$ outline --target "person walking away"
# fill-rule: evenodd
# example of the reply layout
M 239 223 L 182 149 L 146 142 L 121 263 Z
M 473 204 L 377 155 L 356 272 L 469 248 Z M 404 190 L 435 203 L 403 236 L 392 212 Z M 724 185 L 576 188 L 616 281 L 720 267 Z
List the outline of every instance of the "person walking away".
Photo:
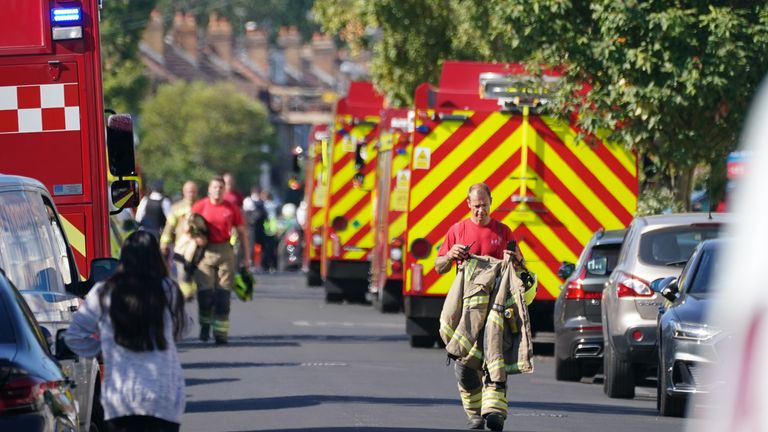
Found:
M 190 244 L 193 240 L 190 234 L 188 220 L 191 210 L 192 205 L 197 201 L 198 191 L 198 186 L 193 180 L 187 180 L 182 187 L 182 199 L 172 204 L 167 220 L 160 239 L 160 246 L 163 256 L 166 257 L 166 262 L 171 253 L 178 254 L 184 256 L 190 247 Z M 195 285 L 190 279 L 185 277 L 184 267 L 184 263 L 176 261 L 173 266 L 176 271 L 177 280 L 184 295 L 185 299 L 189 300 L 195 295 Z
M 148 232 L 136 231 L 127 237 L 121 251 L 120 262 L 114 275 L 93 287 L 73 317 L 71 324 L 64 334 L 65 341 L 72 351 L 84 357 L 104 356 L 104 372 L 100 398 L 108 431 L 125 432 L 164 432 L 179 431 L 181 418 L 185 406 L 184 380 L 175 342 L 181 338 L 187 325 L 182 296 L 177 286 L 169 276 L 156 238 Z
M 273 197 L 272 193 L 268 192 L 263 192 L 263 198 L 266 214 L 266 218 L 263 224 L 264 230 L 264 243 L 262 251 L 262 267 L 263 271 L 272 273 L 276 271 L 277 267 L 277 250 L 278 220 L 277 213 L 278 203 Z
M 266 220 L 266 210 L 261 195 L 261 189 L 255 185 L 251 189 L 251 194 L 243 200 L 243 209 L 245 214 L 245 218 L 249 231 L 249 237 L 251 241 L 250 248 L 253 254 L 253 266 L 261 266 L 260 258 L 264 247 L 265 236 L 264 231 L 264 223 Z
M 247 247 L 249 243 L 240 208 L 223 199 L 224 189 L 224 180 L 220 177 L 215 177 L 209 181 L 207 197 L 200 200 L 192 206 L 192 212 L 200 214 L 208 223 L 208 243 L 202 258 L 193 277 L 198 289 L 197 293 L 200 327 L 200 339 L 207 342 L 210 338 L 210 332 L 212 327 L 215 343 L 226 345 L 229 329 L 230 293 L 233 286 L 234 275 L 237 270 L 233 248 L 229 242 L 232 229 L 236 229 L 242 251 L 242 266 L 248 268 L 250 260 L 250 252 Z
M 467 202 L 471 212 L 470 218 L 459 222 L 450 227 L 438 252 L 435 264 L 436 271 L 441 274 L 447 273 L 452 267 L 454 261 L 458 263 L 468 259 L 470 255 L 490 256 L 499 259 L 508 259 L 512 256 L 522 264 L 523 258 L 518 246 L 513 252 L 506 249 L 509 242 L 514 239 L 511 229 L 501 222 L 490 217 L 491 194 L 488 186 L 483 183 L 476 183 L 469 188 Z M 492 382 L 486 371 L 473 369 L 456 360 L 455 371 L 461 400 L 468 419 L 469 429 L 483 429 L 486 423 L 492 431 L 501 431 L 507 415 L 506 382 Z
M 150 232 L 158 239 L 163 230 L 167 220 L 171 212 L 171 201 L 163 194 L 163 182 L 160 180 L 154 180 L 150 186 L 150 194 L 143 197 L 137 208 L 135 218 L 141 229 Z

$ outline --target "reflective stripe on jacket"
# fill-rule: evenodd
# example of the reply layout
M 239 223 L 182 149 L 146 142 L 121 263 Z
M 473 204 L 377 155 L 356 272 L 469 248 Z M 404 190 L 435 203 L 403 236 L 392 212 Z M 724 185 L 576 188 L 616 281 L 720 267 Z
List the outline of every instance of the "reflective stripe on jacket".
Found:
M 517 275 L 511 262 L 488 257 L 477 257 L 468 260 L 461 266 L 445 300 L 440 319 L 440 334 L 449 356 L 474 369 L 487 371 L 494 382 L 505 382 L 507 374 L 533 372 L 530 321 L 525 300 L 535 296 L 536 283 L 524 293 L 523 283 Z

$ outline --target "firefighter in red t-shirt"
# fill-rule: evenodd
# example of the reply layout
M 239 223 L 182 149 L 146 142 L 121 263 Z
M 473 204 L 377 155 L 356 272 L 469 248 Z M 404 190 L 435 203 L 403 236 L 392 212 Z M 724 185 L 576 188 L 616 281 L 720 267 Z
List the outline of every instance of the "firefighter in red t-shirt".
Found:
M 204 217 L 208 225 L 208 242 L 203 256 L 193 277 L 198 287 L 198 302 L 201 340 L 206 341 L 210 338 L 211 326 L 216 344 L 226 344 L 229 328 L 230 295 L 236 270 L 235 254 L 230 241 L 232 228 L 236 229 L 242 250 L 242 266 L 249 268 L 250 257 L 248 237 L 240 208 L 223 199 L 225 182 L 221 177 L 215 177 L 209 181 L 208 197 L 200 200 L 192 206 L 191 211 Z
M 489 256 L 499 259 L 508 259 L 513 255 L 519 262 L 523 262 L 522 254 L 516 245 L 514 251 L 507 250 L 508 242 L 514 239 L 511 229 L 501 222 L 490 217 L 491 196 L 489 187 L 483 183 L 476 183 L 469 188 L 467 204 L 471 211 L 470 218 L 454 224 L 449 230 L 439 250 L 435 265 L 436 271 L 441 274 L 446 273 L 451 269 L 453 262 L 466 260 L 470 255 Z M 506 399 L 501 397 L 506 391 L 506 383 L 496 383 L 484 376 L 484 372 L 466 366 L 460 362 L 455 361 L 455 374 L 458 380 L 460 396 L 467 416 L 470 429 L 483 429 L 486 423 L 491 430 L 502 430 L 506 414 Z M 497 399 L 504 402 L 505 407 L 502 414 L 495 406 Z

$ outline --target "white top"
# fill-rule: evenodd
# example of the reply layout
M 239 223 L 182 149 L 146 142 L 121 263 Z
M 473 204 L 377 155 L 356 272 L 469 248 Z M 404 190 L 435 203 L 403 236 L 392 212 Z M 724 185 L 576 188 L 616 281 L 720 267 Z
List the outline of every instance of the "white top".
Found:
M 103 356 L 105 374 L 101 389 L 101 400 L 106 420 L 129 415 L 142 415 L 156 417 L 170 422 L 179 423 L 185 406 L 184 379 L 173 336 L 173 326 L 170 310 L 166 310 L 164 317 L 164 334 L 169 347 L 164 351 L 152 351 L 136 352 L 116 344 L 114 338 L 114 332 L 109 312 L 110 296 L 104 298 L 105 307 L 103 311 L 100 302 L 100 294 L 104 287 L 104 282 L 95 285 L 85 298 L 85 302 L 78 310 L 64 336 L 66 342 L 72 351 L 84 357 L 94 357 L 101 352 Z M 165 283 L 166 294 L 173 305 L 177 299 L 172 283 Z

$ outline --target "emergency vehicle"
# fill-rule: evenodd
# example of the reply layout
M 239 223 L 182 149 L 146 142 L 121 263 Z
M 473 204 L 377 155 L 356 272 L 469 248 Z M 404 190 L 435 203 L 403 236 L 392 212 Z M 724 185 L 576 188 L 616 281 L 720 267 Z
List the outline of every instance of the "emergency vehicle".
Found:
M 326 214 L 324 224 L 321 270 L 327 301 L 336 302 L 346 299 L 360 302 L 364 301 L 367 293 L 370 265 L 369 256 L 374 244 L 372 221 L 371 193 L 373 189 L 376 162 L 375 151 L 375 142 L 383 101 L 383 97 L 375 91 L 371 82 L 352 81 L 347 96 L 338 101 L 335 109 L 332 139 L 328 155 L 329 187 L 325 199 Z
M 138 198 L 133 149 L 133 130 L 130 116 L 122 114 L 111 115 L 106 126 L 102 89 L 99 31 L 100 0 L 64 1 L 34 0 L 10 0 L 2 3 L 7 13 L 0 14 L 0 25 L 5 29 L 0 36 L 0 153 L 0 172 L 37 178 L 48 188 L 63 218 L 64 228 L 74 250 L 78 268 L 82 276 L 88 277 L 90 261 L 95 257 L 111 257 L 109 213 L 137 204 Z M 116 179 L 108 183 L 108 172 Z
M 325 167 L 326 162 L 324 156 L 327 152 L 328 146 L 328 124 L 315 125 L 310 129 L 307 156 L 305 161 L 304 198 L 307 208 L 307 212 L 304 224 L 304 232 L 305 246 L 303 250 L 303 266 L 306 273 L 308 286 L 322 286 L 322 281 L 320 273 L 321 249 L 323 236 L 325 217 L 324 205 L 328 186 L 328 177 Z
M 369 296 L 375 308 L 382 312 L 395 312 L 400 310 L 402 305 L 403 253 L 408 193 L 410 174 L 408 167 L 410 160 L 410 135 L 413 131 L 412 124 L 411 111 L 403 109 L 384 109 L 382 115 L 377 150 L 376 183 L 373 199 L 375 244 L 371 257 L 371 280 L 369 288 Z
M 560 285 L 557 270 L 562 261 L 574 262 L 595 230 L 625 228 L 636 211 L 638 188 L 636 155 L 618 144 L 603 141 L 595 136 L 592 144 L 577 141 L 578 131 L 574 125 L 542 114 L 548 86 L 555 85 L 559 78 L 553 74 L 533 79 L 521 65 L 466 62 L 444 62 L 439 87 L 422 84 L 415 93 L 415 114 L 406 233 L 404 304 L 407 331 L 412 346 L 432 346 L 437 339 L 439 313 L 455 272 L 439 275 L 434 268 L 437 251 L 452 224 L 471 216 L 466 201 L 469 186 L 484 181 L 492 191 L 491 217 L 501 221 L 512 229 L 530 270 L 538 276 L 537 298 L 529 307 L 534 331 L 551 331 L 553 307 Z

